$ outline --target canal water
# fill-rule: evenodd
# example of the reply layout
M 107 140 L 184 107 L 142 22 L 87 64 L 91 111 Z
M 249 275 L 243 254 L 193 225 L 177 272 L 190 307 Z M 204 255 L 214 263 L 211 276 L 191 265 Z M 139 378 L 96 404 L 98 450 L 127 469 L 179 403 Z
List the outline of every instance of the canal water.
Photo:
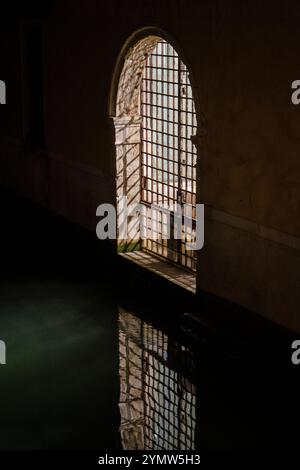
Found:
M 0 366 L 0 449 L 95 449 L 106 450 L 127 449 L 172 450 L 289 448 L 298 445 L 299 399 L 298 373 L 290 360 L 290 334 L 254 318 L 227 303 L 206 298 L 196 302 L 183 293 L 132 267 L 120 263 L 107 247 L 103 251 L 95 239 L 83 230 L 36 206 L 3 190 L 1 201 L 2 224 L 1 237 L 0 302 L 0 339 L 6 343 L 7 363 Z

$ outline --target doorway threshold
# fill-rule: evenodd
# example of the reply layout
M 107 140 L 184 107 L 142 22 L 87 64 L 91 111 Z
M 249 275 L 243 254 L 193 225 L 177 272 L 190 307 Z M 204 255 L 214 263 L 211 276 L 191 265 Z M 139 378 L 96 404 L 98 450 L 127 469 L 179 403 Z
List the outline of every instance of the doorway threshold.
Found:
M 119 253 L 119 255 L 128 260 L 150 271 L 159 275 L 185 289 L 192 293 L 196 293 L 196 274 L 188 271 L 185 269 L 168 262 L 147 252 L 143 251 L 132 251 L 134 252 Z

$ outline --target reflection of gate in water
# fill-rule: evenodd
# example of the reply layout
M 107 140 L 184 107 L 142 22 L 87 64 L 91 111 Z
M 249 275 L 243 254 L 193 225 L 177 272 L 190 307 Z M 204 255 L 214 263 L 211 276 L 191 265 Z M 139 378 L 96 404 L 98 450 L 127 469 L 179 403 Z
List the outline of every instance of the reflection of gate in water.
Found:
M 194 445 L 196 418 L 196 388 L 188 378 L 193 367 L 193 360 L 192 353 L 171 340 L 162 332 L 143 322 L 132 314 L 122 312 L 119 317 L 120 322 L 120 399 L 121 425 L 120 429 L 123 449 L 184 450 L 193 450 Z M 183 376 L 182 370 L 186 370 Z

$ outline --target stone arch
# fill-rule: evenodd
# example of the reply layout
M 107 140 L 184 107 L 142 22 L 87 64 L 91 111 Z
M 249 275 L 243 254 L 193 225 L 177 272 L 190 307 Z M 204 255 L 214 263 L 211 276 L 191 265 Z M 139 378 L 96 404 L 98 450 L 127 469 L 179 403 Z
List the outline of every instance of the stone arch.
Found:
M 203 119 L 199 111 L 198 93 L 189 66 L 174 39 L 164 32 L 156 28 L 148 27 L 135 32 L 126 42 L 121 51 L 114 71 L 109 101 L 109 115 L 113 119 L 115 132 L 116 183 L 117 215 L 118 224 L 117 231 L 119 251 L 130 251 L 140 248 L 139 240 L 140 234 L 137 229 L 135 236 L 125 240 L 120 236 L 120 217 L 125 208 L 119 203 L 124 195 L 130 204 L 139 204 L 140 200 L 141 168 L 140 162 L 141 148 L 141 134 L 140 91 L 143 72 L 148 56 L 152 53 L 159 41 L 164 40 L 170 44 L 178 54 L 179 58 L 185 63 L 189 72 L 198 123 L 197 131 L 192 140 L 197 150 L 200 148 L 199 127 L 203 135 Z M 197 199 L 199 194 L 197 189 Z

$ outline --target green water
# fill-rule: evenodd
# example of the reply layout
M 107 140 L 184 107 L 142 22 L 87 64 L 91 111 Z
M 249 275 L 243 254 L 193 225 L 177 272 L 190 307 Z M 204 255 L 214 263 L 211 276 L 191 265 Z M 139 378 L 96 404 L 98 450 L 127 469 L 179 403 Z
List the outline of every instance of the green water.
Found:
M 0 365 L 0 449 L 98 449 L 107 450 L 124 448 L 177 449 L 219 449 L 286 448 L 296 444 L 298 434 L 293 427 L 299 415 L 299 399 L 298 372 L 290 364 L 285 334 L 276 332 L 278 343 L 270 337 L 273 327 L 264 325 L 255 319 L 252 333 L 245 313 L 238 310 L 233 322 L 233 307 L 224 303 L 190 304 L 186 297 L 137 268 L 120 267 L 111 247 L 100 245 L 95 236 L 2 189 L 0 198 L 1 222 L 0 309 L 0 339 L 6 342 L 7 365 Z M 247 342 L 242 342 L 237 329 L 238 324 L 248 331 Z M 200 321 L 196 323 L 183 315 L 193 308 Z M 214 329 L 206 324 L 215 319 Z M 228 330 L 224 334 L 219 331 L 221 325 Z

